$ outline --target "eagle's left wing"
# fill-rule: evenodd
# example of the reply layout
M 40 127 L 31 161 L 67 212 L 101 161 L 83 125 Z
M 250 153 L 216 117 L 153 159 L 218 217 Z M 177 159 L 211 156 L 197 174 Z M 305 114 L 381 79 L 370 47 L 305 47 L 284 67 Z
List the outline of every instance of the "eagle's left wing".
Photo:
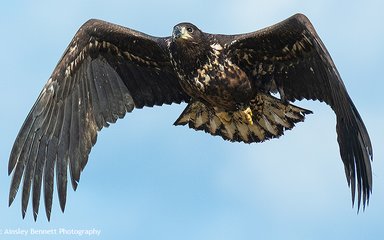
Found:
M 245 71 L 257 88 L 267 92 L 279 92 L 281 99 L 291 101 L 300 100 L 304 98 L 326 102 L 335 112 L 337 119 L 337 131 L 341 157 L 344 163 L 347 180 L 351 188 L 353 202 L 355 198 L 355 186 L 357 182 L 358 202 L 358 208 L 362 199 L 364 207 L 368 202 L 372 187 L 372 176 L 370 159 L 372 161 L 373 153 L 370 138 L 363 122 L 345 87 L 339 74 L 329 54 L 309 20 L 303 14 L 296 14 L 290 18 L 275 25 L 252 33 L 222 37 L 228 57 Z
M 54 179 L 55 175 L 60 205 L 63 211 L 66 203 L 67 179 L 67 172 L 69 171 L 73 188 L 76 189 L 82 171 L 87 163 L 90 150 L 95 143 L 98 131 L 112 123 L 134 109 L 149 106 L 176 103 L 188 101 L 188 97 L 180 87 L 177 76 L 171 65 L 167 48 L 167 38 L 161 38 L 153 37 L 137 31 L 99 20 L 90 20 L 82 26 L 73 39 L 49 79 L 27 117 L 16 139 L 10 156 L 8 169 L 9 174 L 13 173 L 9 196 L 9 205 L 13 201 L 22 182 L 22 213 L 24 218 L 31 190 L 32 192 L 33 213 L 35 220 L 38 213 L 41 189 L 43 185 L 46 214 L 49 220 L 51 211 Z

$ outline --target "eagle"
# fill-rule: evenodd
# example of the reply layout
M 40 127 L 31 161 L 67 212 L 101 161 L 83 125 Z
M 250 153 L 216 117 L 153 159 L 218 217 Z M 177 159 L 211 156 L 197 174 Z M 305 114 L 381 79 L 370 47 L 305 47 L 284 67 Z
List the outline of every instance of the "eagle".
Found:
M 65 51 L 29 113 L 17 136 L 10 154 L 8 174 L 12 176 L 9 195 L 9 206 L 14 201 L 21 183 L 22 218 L 24 218 L 31 197 L 35 222 L 38 214 L 40 198 L 43 191 L 46 216 L 50 220 L 55 177 L 60 206 L 63 213 L 66 205 L 67 183 L 69 177 L 73 190 L 77 188 L 81 173 L 86 165 L 91 148 L 96 142 L 98 131 L 121 118 L 127 113 L 144 107 L 185 102 L 187 106 L 174 125 L 187 125 L 193 129 L 219 136 L 226 140 L 246 143 L 261 142 L 282 136 L 285 130 L 292 129 L 296 123 L 304 121 L 305 116 L 312 111 L 291 104 L 296 100 L 317 100 L 327 104 L 335 111 L 337 138 L 348 184 L 351 189 L 352 207 L 358 198 L 358 210 L 368 204 L 372 188 L 371 162 L 373 158 L 373 150 L 367 130 L 359 113 L 349 95 L 330 55 L 307 17 L 302 14 L 297 14 L 276 24 L 251 33 L 231 35 L 205 33 L 193 24 L 184 22 L 174 26 L 172 35 L 167 37 L 156 37 L 131 29 L 100 20 L 91 19 L 82 25 Z

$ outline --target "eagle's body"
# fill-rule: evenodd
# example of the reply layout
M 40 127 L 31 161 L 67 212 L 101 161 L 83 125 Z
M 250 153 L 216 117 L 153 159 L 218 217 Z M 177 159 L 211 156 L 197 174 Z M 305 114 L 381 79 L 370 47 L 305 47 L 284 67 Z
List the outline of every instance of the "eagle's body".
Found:
M 220 41 L 210 34 L 199 32 L 198 36 L 189 41 L 185 39 L 173 41 L 169 42 L 169 49 L 171 57 L 171 61 L 180 79 L 180 84 L 185 91 L 191 96 L 196 99 L 204 98 L 210 105 L 223 108 L 229 111 L 233 111 L 238 110 L 239 105 L 249 102 L 255 95 L 255 89 L 252 88 L 250 80 L 244 71 L 228 59 Z M 199 31 L 194 25 L 187 23 L 176 25 L 175 27 L 195 29 L 194 31 Z
M 189 124 L 190 127 L 198 130 L 202 129 L 214 135 L 219 135 L 230 141 L 257 142 L 282 135 L 285 129 L 291 129 L 296 122 L 305 120 L 303 115 L 311 112 L 286 103 L 282 100 L 272 97 L 268 94 L 271 89 L 267 90 L 267 86 L 254 84 L 252 73 L 248 73 L 240 67 L 240 61 L 232 62 L 240 57 L 247 60 L 248 55 L 240 56 L 230 51 L 229 45 L 237 41 L 224 35 L 217 35 L 201 32 L 197 27 L 190 23 L 180 23 L 174 27 L 173 39 L 167 42 L 171 63 L 179 78 L 180 86 L 191 98 L 187 108 L 175 123 L 177 125 Z
M 96 140 L 97 132 L 135 108 L 150 107 L 157 105 L 185 102 L 189 104 L 176 121 L 174 125 L 188 125 L 192 128 L 223 137 L 227 140 L 250 143 L 263 141 L 281 136 L 285 130 L 293 128 L 297 122 L 304 121 L 304 115 L 312 112 L 289 103 L 303 98 L 324 101 L 334 110 L 337 120 L 338 141 L 348 183 L 351 188 L 354 201 L 356 187 L 358 194 L 358 207 L 367 205 L 372 187 L 372 175 L 371 170 L 372 148 L 368 133 L 358 112 L 349 96 L 330 56 L 308 19 L 304 15 L 298 14 L 273 26 L 251 33 L 235 35 L 220 35 L 204 33 L 193 24 L 181 23 L 175 26 L 171 37 L 158 38 L 130 29 L 98 20 L 90 20 L 80 28 L 64 53 L 20 130 L 11 153 L 9 164 L 9 173 L 13 173 L 9 199 L 12 204 L 22 180 L 22 212 L 25 216 L 31 189 L 34 218 L 38 214 L 42 183 L 44 183 L 44 195 L 46 215 L 49 219 L 52 205 L 53 183 L 55 174 L 61 209 L 65 210 L 68 167 L 73 188 L 76 189 L 82 171 L 87 163 L 89 153 Z M 278 92 L 279 98 L 274 96 Z

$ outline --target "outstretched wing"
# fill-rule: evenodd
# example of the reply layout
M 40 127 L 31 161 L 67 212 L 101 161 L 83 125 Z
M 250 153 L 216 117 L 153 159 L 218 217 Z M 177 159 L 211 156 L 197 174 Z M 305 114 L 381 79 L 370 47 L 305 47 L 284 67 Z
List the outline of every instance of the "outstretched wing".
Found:
M 372 177 L 370 161 L 373 157 L 371 142 L 365 126 L 357 110 L 348 94 L 339 74 L 329 54 L 309 20 L 303 14 L 297 14 L 288 19 L 270 27 L 252 33 L 241 35 L 235 35 L 230 38 L 225 37 L 227 55 L 244 70 L 253 81 L 254 86 L 267 92 L 279 92 L 282 99 L 291 101 L 300 100 L 304 98 L 326 102 L 335 112 L 337 119 L 336 129 L 338 134 L 338 141 L 348 183 L 351 187 L 353 203 L 355 198 L 355 190 L 357 182 L 358 202 L 358 209 L 362 200 L 364 208 L 368 202 L 372 186 Z
M 63 211 L 65 207 L 67 186 L 67 172 L 69 167 L 73 189 L 76 189 L 80 174 L 87 162 L 91 147 L 95 144 L 98 131 L 112 123 L 134 109 L 149 106 L 176 103 L 188 100 L 188 96 L 184 93 L 179 85 L 178 80 L 170 64 L 169 57 L 166 47 L 167 38 L 155 38 L 133 30 L 98 20 L 90 20 L 81 27 L 71 42 L 27 117 L 15 141 L 9 160 L 9 174 L 13 173 L 9 197 L 9 205 L 13 202 L 22 179 L 22 215 L 25 216 L 30 194 L 32 188 L 33 215 L 36 221 L 38 213 L 42 182 L 44 186 L 44 196 L 47 218 L 50 219 L 55 169 L 60 206 Z

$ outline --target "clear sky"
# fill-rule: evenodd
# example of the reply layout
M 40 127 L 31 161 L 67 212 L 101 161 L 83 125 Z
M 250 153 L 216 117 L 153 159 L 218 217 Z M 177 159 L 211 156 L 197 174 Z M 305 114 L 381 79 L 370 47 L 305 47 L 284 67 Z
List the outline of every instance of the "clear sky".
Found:
M 381 0 L 353 1 L 347 0 L 299 1 L 274 0 L 200 1 L 165 0 L 159 1 L 84 1 L 70 0 L 57 2 L 36 0 L 32 1 L 1 1 L 0 6 L 0 66 L 1 70 L 0 121 L 0 239 L 79 239 L 83 240 L 126 239 L 197 239 L 201 240 L 256 239 L 382 239 L 384 235 L 383 221 L 384 211 L 384 112 L 382 92 L 384 86 L 382 57 L 384 53 L 383 14 L 384 5 Z M 362 116 L 370 134 L 374 149 L 373 175 L 374 185 L 370 203 L 366 210 L 357 214 L 357 208 L 351 208 L 350 190 L 347 186 L 336 140 L 334 113 L 324 103 L 303 101 L 295 104 L 315 111 L 305 121 L 279 139 L 260 144 L 247 145 L 226 142 L 219 138 L 183 127 L 173 127 L 173 123 L 184 108 L 186 104 L 136 110 L 100 133 L 76 192 L 69 188 L 66 210 L 62 215 L 55 190 L 51 223 L 47 221 L 42 207 L 36 224 L 29 207 L 25 220 L 21 218 L 20 193 L 12 206 L 8 209 L 8 195 L 10 179 L 7 175 L 8 157 L 15 138 L 28 112 L 66 47 L 81 24 L 90 18 L 99 18 L 158 36 L 169 36 L 173 26 L 182 21 L 191 21 L 207 32 L 233 34 L 253 31 L 284 19 L 301 11 L 309 17 L 332 56 L 343 78 L 347 88 Z M 98 236 L 59 234 L 59 229 L 74 230 L 96 229 L 102 233 Z M 34 230 L 57 230 L 55 235 L 31 235 Z M 6 230 L 26 230 L 29 236 L 5 234 Z

